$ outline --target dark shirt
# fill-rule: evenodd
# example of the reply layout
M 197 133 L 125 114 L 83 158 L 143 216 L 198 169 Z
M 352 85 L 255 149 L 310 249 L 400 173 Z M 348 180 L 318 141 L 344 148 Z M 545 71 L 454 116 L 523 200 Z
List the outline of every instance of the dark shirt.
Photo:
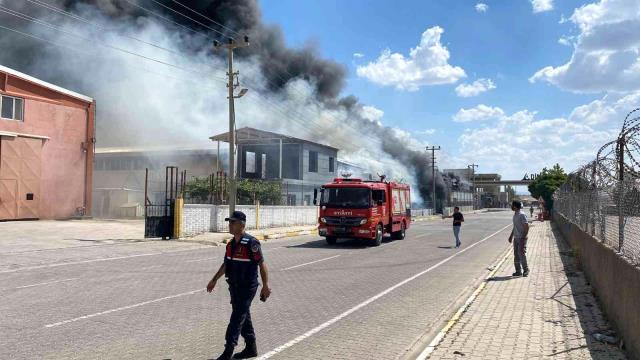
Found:
M 458 212 L 453 214 L 453 226 L 461 226 L 463 221 L 464 221 L 464 217 L 463 217 L 462 213 Z
M 244 234 L 239 242 L 233 239 L 227 244 L 226 248 L 224 261 L 225 265 L 225 275 L 229 284 L 233 286 L 250 288 L 258 286 L 258 266 L 264 261 L 260 243 L 257 239 L 250 235 Z

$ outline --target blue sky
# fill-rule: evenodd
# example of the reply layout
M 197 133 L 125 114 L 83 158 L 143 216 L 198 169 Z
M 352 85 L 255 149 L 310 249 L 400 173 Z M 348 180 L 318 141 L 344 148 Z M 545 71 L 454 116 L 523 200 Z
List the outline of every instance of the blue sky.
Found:
M 525 172 L 536 172 L 543 166 L 558 162 L 569 170 L 594 157 L 597 150 L 619 127 L 626 112 L 632 110 L 638 85 L 629 85 L 616 77 L 607 61 L 614 62 L 616 56 L 628 55 L 630 50 L 637 52 L 638 43 L 609 47 L 605 61 L 595 59 L 600 47 L 607 47 L 607 38 L 618 23 L 639 21 L 639 1 L 621 0 L 586 1 L 568 0 L 527 0 L 441 1 L 407 0 L 394 3 L 381 0 L 325 0 L 319 1 L 261 0 L 265 23 L 280 25 L 289 46 L 298 47 L 313 44 L 323 56 L 343 64 L 349 70 L 345 95 L 354 94 L 364 103 L 383 111 L 382 124 L 410 132 L 414 138 L 423 143 L 441 145 L 445 151 L 443 165 L 456 166 L 474 161 L 480 163 L 482 172 L 501 172 L 508 177 L 516 177 Z M 419 46 L 423 32 L 436 27 L 441 29 L 439 50 L 446 49 L 450 55 L 445 64 L 453 73 L 462 71 L 466 77 L 451 75 L 445 83 L 433 84 L 426 80 L 415 86 L 402 81 L 387 83 L 375 71 L 391 74 L 400 70 L 378 58 L 386 49 L 408 61 L 410 50 Z M 479 79 L 484 84 L 491 83 L 493 88 L 474 96 L 462 97 L 455 90 L 460 84 L 471 84 Z M 638 71 L 628 62 L 621 62 L 636 76 Z M 574 54 L 582 54 L 583 62 L 571 61 Z M 480 109 L 461 117 L 460 110 Z M 600 36 L 590 43 L 588 38 L 595 34 Z M 591 81 L 590 77 L 595 70 L 600 74 Z M 547 66 L 556 71 L 539 72 Z M 496 143 L 503 145 L 488 151 Z M 413 59 L 428 55 L 427 51 Z

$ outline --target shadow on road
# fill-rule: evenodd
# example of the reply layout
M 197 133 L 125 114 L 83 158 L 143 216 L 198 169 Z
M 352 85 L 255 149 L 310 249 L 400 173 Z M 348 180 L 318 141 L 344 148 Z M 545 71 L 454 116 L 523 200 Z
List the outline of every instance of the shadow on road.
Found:
M 302 244 L 292 245 L 286 246 L 286 248 L 311 248 L 334 249 L 343 249 L 347 250 L 358 249 L 362 249 L 372 247 L 372 240 L 356 239 L 344 239 L 340 238 L 335 245 L 330 245 L 323 239 L 310 241 Z M 393 241 L 390 237 L 384 237 L 382 241 L 383 244 L 389 243 Z
M 512 280 L 513 279 L 518 278 L 520 277 L 508 276 L 499 276 L 495 277 L 492 277 L 486 280 L 489 282 L 490 281 L 495 282 Z

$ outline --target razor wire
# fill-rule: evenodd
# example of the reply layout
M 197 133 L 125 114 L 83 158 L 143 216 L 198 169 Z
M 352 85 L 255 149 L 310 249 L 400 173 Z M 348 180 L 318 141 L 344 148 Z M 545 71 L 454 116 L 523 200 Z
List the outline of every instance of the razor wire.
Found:
M 620 255 L 635 265 L 640 265 L 640 108 L 632 111 L 627 115 L 617 138 L 603 145 L 596 154 L 596 158 L 568 175 L 568 180 L 554 193 L 554 210 L 607 246 L 612 248 Z

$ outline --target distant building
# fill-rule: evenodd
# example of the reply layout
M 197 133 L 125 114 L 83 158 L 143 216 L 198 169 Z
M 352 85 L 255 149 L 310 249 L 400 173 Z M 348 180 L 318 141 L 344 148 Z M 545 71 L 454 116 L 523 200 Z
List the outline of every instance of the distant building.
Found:
M 206 177 L 218 170 L 218 166 L 222 167 L 222 161 L 226 161 L 226 151 L 222 155 L 219 161 L 217 149 L 202 147 L 164 147 L 99 148 L 96 150 L 95 169 L 95 179 L 93 191 L 94 202 L 93 211 L 94 216 L 104 218 L 135 217 L 143 215 L 145 182 L 145 169 L 150 169 L 150 189 L 149 198 L 154 203 L 161 203 L 163 195 L 166 173 L 164 169 L 168 166 L 177 166 L 179 171 L 187 170 L 187 180 L 196 177 Z
M 95 101 L 91 98 L 43 81 L 0 65 L 0 220 L 31 219 L 60 219 L 90 214 L 92 203 L 93 155 L 95 139 Z
M 332 180 L 337 174 L 337 163 L 338 149 L 333 147 L 298 138 L 252 128 L 244 127 L 236 131 L 237 157 L 237 174 L 240 179 L 282 180 L 283 203 L 290 205 L 312 205 L 313 190 Z M 210 137 L 211 141 L 222 142 L 228 142 L 229 132 Z

